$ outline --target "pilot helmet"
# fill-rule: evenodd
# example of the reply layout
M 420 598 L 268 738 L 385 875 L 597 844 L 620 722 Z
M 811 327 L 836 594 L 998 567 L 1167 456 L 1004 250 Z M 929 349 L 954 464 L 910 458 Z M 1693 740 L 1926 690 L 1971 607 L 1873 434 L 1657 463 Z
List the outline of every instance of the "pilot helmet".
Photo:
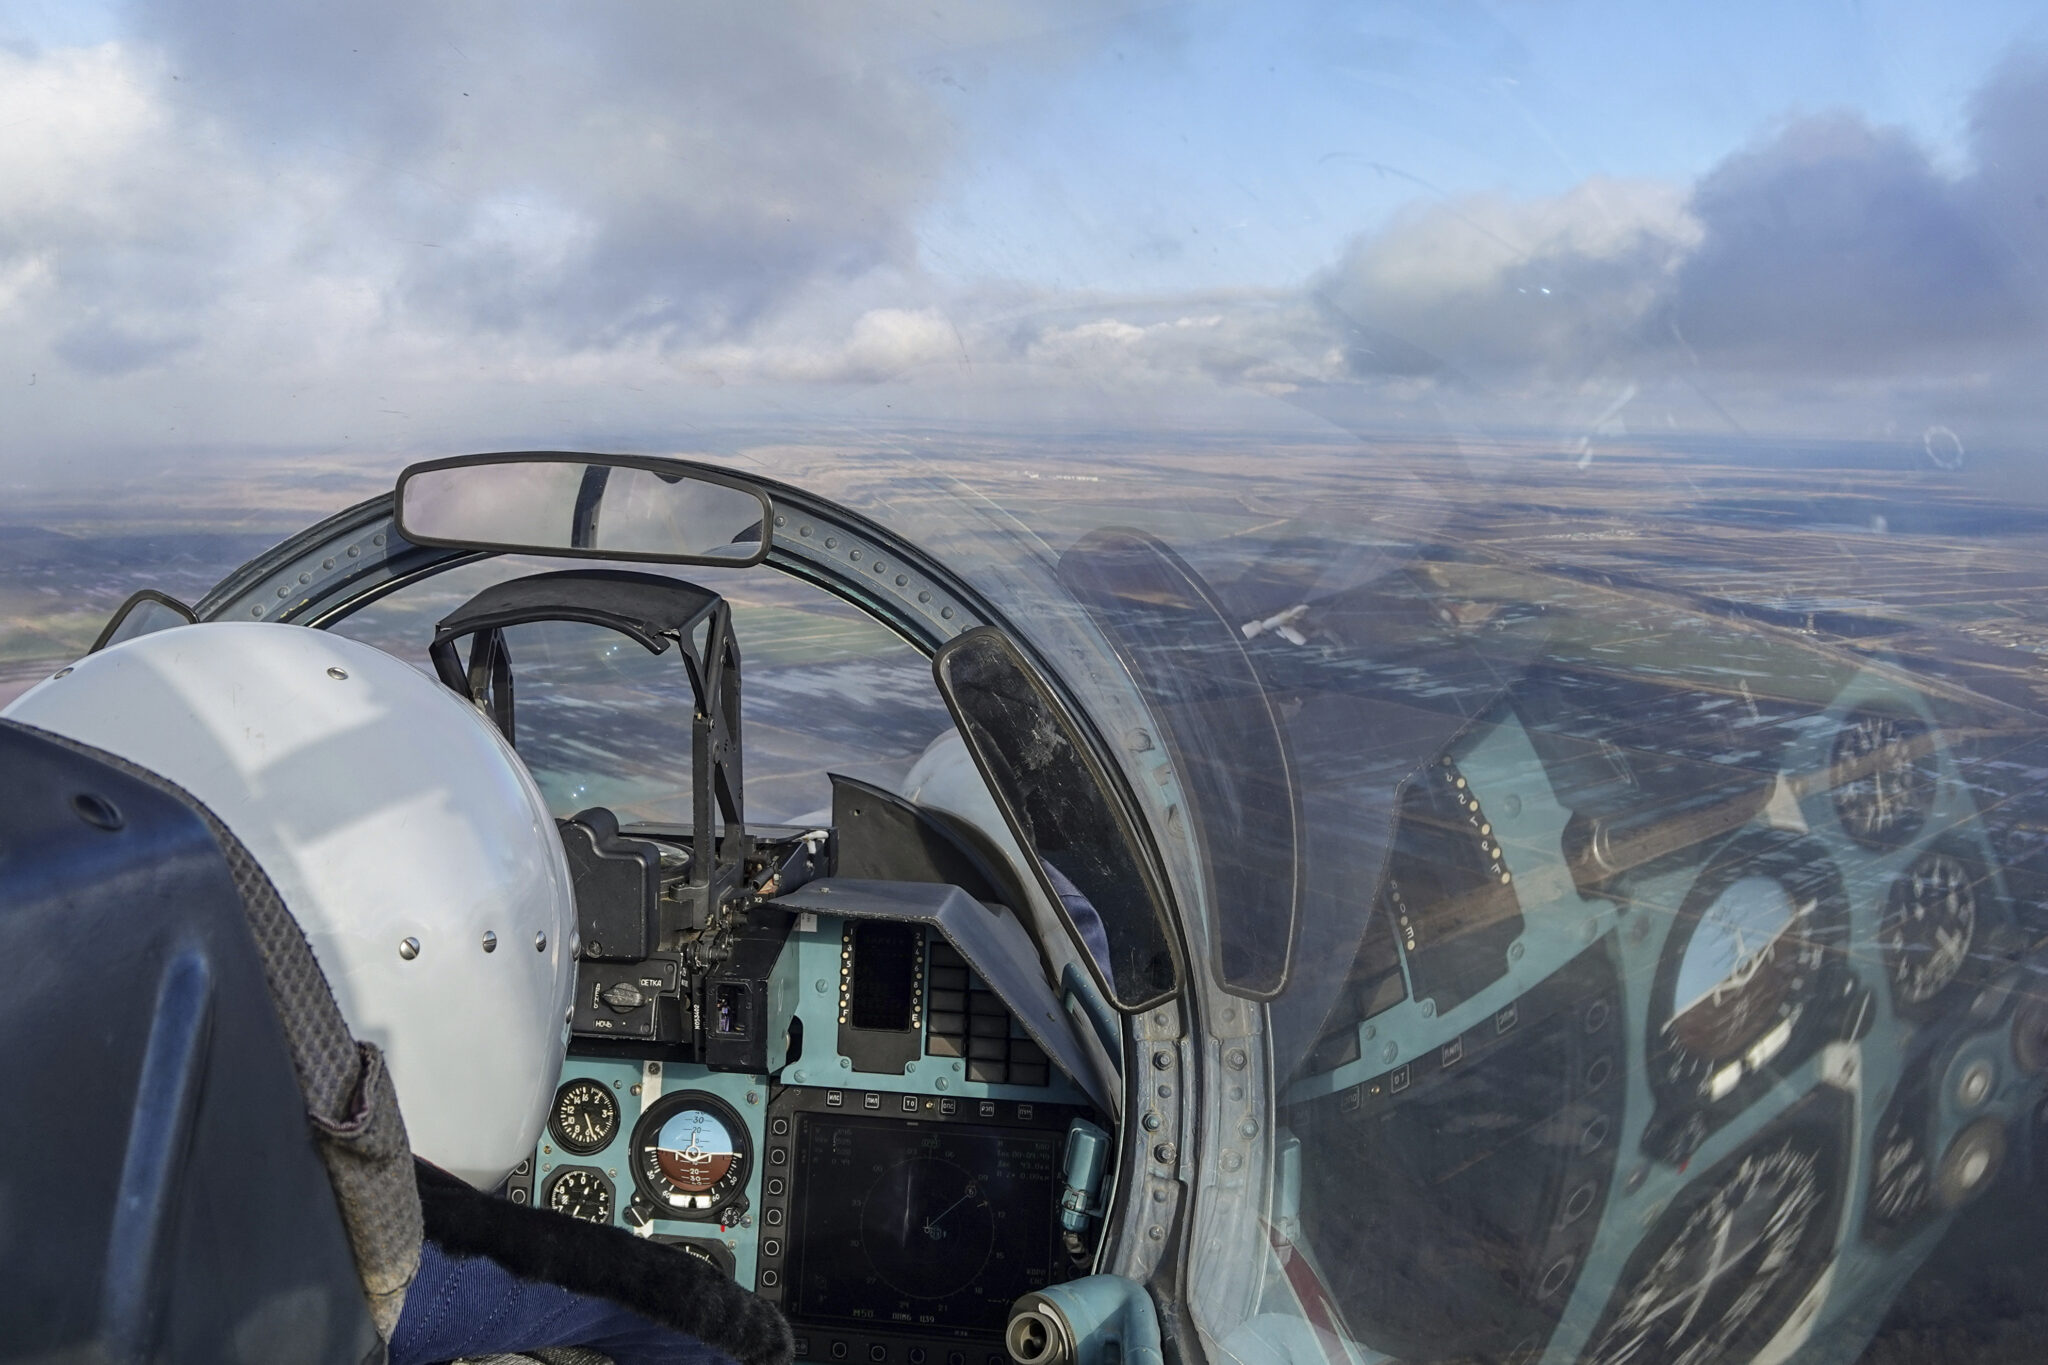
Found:
M 210 808 L 261 864 L 303 931 L 353 1034 L 383 1050 L 415 1153 L 479 1187 L 494 1186 L 533 1151 L 563 1062 L 573 984 L 574 899 L 563 848 L 542 794 L 508 742 L 470 705 L 394 656 L 324 631 L 273 623 L 193 624 L 146 635 L 96 653 L 27 692 L 0 714 L 130 760 L 176 783 Z

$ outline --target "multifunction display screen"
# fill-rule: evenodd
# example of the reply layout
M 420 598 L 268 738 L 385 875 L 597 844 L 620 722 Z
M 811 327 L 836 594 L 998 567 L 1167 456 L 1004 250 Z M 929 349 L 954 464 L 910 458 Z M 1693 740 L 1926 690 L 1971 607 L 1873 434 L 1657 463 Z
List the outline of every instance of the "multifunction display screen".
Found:
M 1000 1330 L 1015 1299 L 1050 1284 L 1058 1245 L 1054 1235 L 1061 1134 L 946 1123 L 805 1114 L 797 1128 L 796 1193 L 788 1306 L 792 1317 L 810 1324 L 858 1326 L 877 1331 L 944 1334 Z

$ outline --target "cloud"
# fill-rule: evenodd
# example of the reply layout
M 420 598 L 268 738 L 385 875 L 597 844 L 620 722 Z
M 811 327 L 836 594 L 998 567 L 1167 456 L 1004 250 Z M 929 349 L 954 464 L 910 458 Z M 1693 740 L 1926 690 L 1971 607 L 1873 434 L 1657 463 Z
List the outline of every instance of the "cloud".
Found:
M 173 353 L 144 339 L 199 333 L 212 345 L 295 346 L 294 329 L 349 329 L 366 342 L 437 337 L 453 347 L 492 337 L 555 352 L 714 345 L 742 338 L 807 298 L 881 276 L 916 283 L 915 215 L 957 151 L 955 124 L 921 55 L 1012 41 L 1027 62 L 1058 15 L 1023 19 L 1009 6 L 762 7 L 664 4 L 529 11 L 513 24 L 493 5 L 426 7 L 390 1 L 340 7 L 311 3 L 141 6 L 123 43 L 0 59 L 0 302 L 25 299 L 23 271 L 36 273 L 35 319 L 68 338 L 57 354 L 98 373 L 115 373 Z
M 178 335 L 154 335 L 143 333 L 104 318 L 94 318 L 66 330 L 57 337 L 52 348 L 57 355 L 87 374 L 103 376 L 121 375 L 144 367 L 197 345 L 197 338 L 189 333 Z
M 782 398 L 733 398 L 744 386 L 857 385 L 962 372 L 957 308 L 918 259 L 918 217 L 959 160 L 963 86 L 994 63 L 1012 80 L 1057 68 L 1094 40 L 1112 6 L 912 3 L 759 7 L 677 4 L 523 8 L 517 23 L 489 4 L 424 7 L 380 0 L 341 8 L 287 0 L 259 8 L 198 3 L 133 8 L 117 43 L 0 50 L 0 372 L 8 376 L 0 462 L 46 468 L 52 451 L 236 444 L 428 450 L 507 440 L 663 444 L 715 414 L 788 410 Z
M 68 361 L 94 374 L 124 374 L 191 345 L 194 321 L 225 286 L 229 260 L 252 247 L 240 209 L 250 204 L 257 185 L 224 149 L 218 128 L 204 120 L 181 121 L 155 95 L 160 67 L 110 44 L 28 57 L 0 49 L 0 204 L 0 314 L 11 330 L 36 332 Z
M 1096 385 L 1153 385 L 1193 381 L 1281 393 L 1341 376 L 1342 364 L 1327 327 L 1307 300 L 1293 291 L 1244 291 L 1158 300 L 1135 300 L 1084 307 L 1073 301 L 1045 301 L 1049 306 L 1001 324 L 972 328 L 978 354 L 1043 370 L 1071 372 Z
M 1519 201 L 1492 194 L 1426 204 L 1401 213 L 1387 228 L 1355 240 L 1339 262 L 1310 287 L 1342 335 L 1355 374 L 1497 376 L 1504 372 L 1569 377 L 1634 342 L 1702 231 L 1678 186 L 1595 177 L 1557 197 Z
M 964 359 L 962 339 L 954 323 L 939 309 L 876 308 L 861 313 L 844 333 L 806 339 L 759 340 L 698 349 L 691 354 L 688 363 L 723 382 L 734 380 L 755 383 L 873 383 L 936 367 L 958 366 Z
M 1679 272 L 1669 306 L 1670 322 L 1695 351 L 1723 365 L 1823 375 L 1865 374 L 1935 364 L 1971 364 L 2039 330 L 2041 318 L 2020 259 L 2001 240 L 1985 210 L 1987 172 L 1995 185 L 2002 169 L 1991 165 L 1961 179 L 1943 176 L 1905 135 L 1840 115 L 1794 122 L 1764 144 L 1728 158 L 1698 185 L 1691 202 L 1705 235 Z
M 1557 196 L 1521 200 L 1481 194 L 1416 205 L 1355 242 L 1309 288 L 1329 317 L 1356 377 L 1406 375 L 1504 390 L 1580 385 L 1604 376 L 1617 388 L 1676 374 L 1737 388 L 1891 384 L 2018 384 L 2048 341 L 2048 65 L 2038 55 L 2009 58 L 1973 99 L 1966 171 L 1949 174 L 1905 134 L 1841 113 L 1790 120 L 1725 158 L 1692 186 L 1594 177 Z
M 1358 238 L 1300 288 L 1100 301 L 1047 295 L 979 316 L 971 300 L 947 310 L 961 357 L 1059 375 L 1094 389 L 1218 385 L 1277 395 L 1352 387 L 1338 408 L 1368 417 L 1375 398 L 1403 404 L 1432 393 L 1467 417 L 1552 426 L 1576 439 L 1625 433 L 1632 410 L 1684 411 L 1688 425 L 1781 425 L 1799 408 L 1823 421 L 1933 422 L 1960 408 L 2009 414 L 2043 407 L 2035 379 L 2048 339 L 2048 63 L 2016 57 L 1991 76 L 1972 103 L 1966 168 L 1947 172 L 1903 132 L 1839 113 L 1788 120 L 1724 158 L 1693 184 L 1594 176 L 1554 196 L 1465 195 L 1414 204 Z M 845 361 L 843 342 L 806 367 L 773 361 L 779 374 L 883 374 Z
M 300 223 L 299 255 L 309 268 L 374 275 L 391 318 L 407 325 L 543 334 L 567 349 L 624 345 L 650 338 L 670 347 L 720 341 L 744 334 L 807 293 L 880 273 L 917 274 L 915 218 L 959 151 L 946 62 L 997 46 L 1028 67 L 1062 23 L 1059 8 L 1026 15 L 1010 4 L 726 5 L 642 0 L 602 8 L 563 4 L 521 8 L 517 23 L 483 0 L 433 6 L 386 0 L 346 5 L 283 0 L 258 7 L 210 2 L 141 8 L 139 36 L 161 50 L 183 86 L 243 133 L 246 156 L 272 167 L 314 168 L 339 187 L 328 218 Z
M 391 449 L 457 449 L 485 439 L 646 442 L 691 426 L 699 410 L 788 414 L 830 407 L 786 389 L 899 385 L 933 411 L 992 412 L 1007 385 L 1013 413 L 1057 412 L 1054 395 L 1176 395 L 1156 411 L 1190 411 L 1201 393 L 1270 397 L 1358 416 L 1436 402 L 1575 431 L 1620 430 L 1645 405 L 1691 391 L 1700 421 L 1857 403 L 1914 429 L 1969 411 L 2040 415 L 2048 332 L 2048 63 L 2015 55 L 1970 100 L 1963 156 L 1946 165 L 1901 133 L 1845 113 L 1787 120 L 1690 183 L 1595 175 L 1553 196 L 1458 195 L 1417 202 L 1355 238 L 1299 283 L 1137 298 L 936 277 L 919 256 L 926 211 L 975 166 L 975 82 L 1013 92 L 1120 29 L 1058 10 L 1025 14 L 1004 4 L 759 7 L 667 4 L 526 9 L 515 24 L 479 0 L 432 8 L 381 0 L 341 7 L 283 0 L 258 8 L 201 3 L 138 7 L 118 44 L 0 52 L 0 368 L 37 381 L 0 422 L 0 459 L 62 441 L 378 442 Z
M 2012 276 L 2038 305 L 2048 290 L 2048 54 L 2032 51 L 2012 54 L 1995 70 L 1971 101 L 1969 129 L 1976 173 L 1970 186 L 1973 211 L 1979 214 L 2000 249 L 2009 254 Z

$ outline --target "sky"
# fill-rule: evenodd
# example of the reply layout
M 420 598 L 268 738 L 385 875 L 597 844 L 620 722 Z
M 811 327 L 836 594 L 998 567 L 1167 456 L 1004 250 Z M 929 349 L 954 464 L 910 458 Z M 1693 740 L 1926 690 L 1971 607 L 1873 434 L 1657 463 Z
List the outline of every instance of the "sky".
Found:
M 1522 432 L 1567 451 L 1632 432 L 1787 434 L 1914 445 L 2026 447 L 2048 420 L 2048 24 L 2038 4 L 1738 3 L 1690 8 L 1539 0 L 1365 4 L 312 4 L 93 4 L 0 0 L 0 475 L 17 479 L 213 453 L 362 452 L 396 458 L 511 445 L 693 450 L 738 431 L 802 442 L 950 427 L 1000 432 Z

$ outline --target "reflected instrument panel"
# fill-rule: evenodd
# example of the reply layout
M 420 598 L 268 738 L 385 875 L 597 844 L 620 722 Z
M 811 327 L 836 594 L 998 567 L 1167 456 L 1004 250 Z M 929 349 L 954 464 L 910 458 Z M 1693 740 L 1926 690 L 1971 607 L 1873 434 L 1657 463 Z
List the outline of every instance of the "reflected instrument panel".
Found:
M 1616 1162 L 1626 1084 L 1619 983 L 1605 948 L 1595 947 L 1527 994 L 1415 1059 L 1291 1110 L 1287 1120 L 1303 1151 L 1300 1225 L 1354 1337 L 1400 1358 L 1491 1357 L 1544 1340 L 1569 1300 L 1598 1230 Z
M 1889 892 L 1879 936 L 1895 1005 L 1902 1011 L 1919 1011 L 1933 1002 L 1962 974 L 1976 940 L 1979 917 L 1978 884 L 1984 879 L 1972 870 L 1968 857 L 1936 847 L 1920 854 L 1895 880 Z
M 1857 844 L 1870 849 L 1893 849 L 1911 840 L 1924 825 L 1933 806 L 1938 770 L 1933 754 L 1933 739 L 1926 725 L 1917 718 L 1864 710 L 1846 718 L 1837 732 L 1832 751 L 1832 798 L 1843 832 Z
M 1521 934 L 1523 923 L 1510 869 L 1479 795 L 1452 758 L 1445 757 L 1406 787 L 1400 806 L 1395 846 L 1383 887 L 1383 905 L 1406 952 L 1409 978 L 1416 996 L 1433 1000 L 1440 1011 L 1455 1007 L 1501 976 L 1509 945 Z
M 1281 1113 L 1301 1160 L 1299 1197 L 1281 1210 L 1314 1277 L 1302 1311 L 1328 1311 L 1346 1336 L 1393 1359 L 1668 1365 L 1855 1356 L 1892 1292 L 1966 1207 L 1994 1186 L 2048 1071 L 2048 1010 L 2018 988 L 2029 953 L 1959 737 L 1968 728 L 1898 681 L 1835 666 L 1796 680 L 1804 695 L 1762 696 L 1763 668 L 1727 691 L 1630 676 L 1601 663 L 1527 663 L 1400 785 L 1378 879 Z

